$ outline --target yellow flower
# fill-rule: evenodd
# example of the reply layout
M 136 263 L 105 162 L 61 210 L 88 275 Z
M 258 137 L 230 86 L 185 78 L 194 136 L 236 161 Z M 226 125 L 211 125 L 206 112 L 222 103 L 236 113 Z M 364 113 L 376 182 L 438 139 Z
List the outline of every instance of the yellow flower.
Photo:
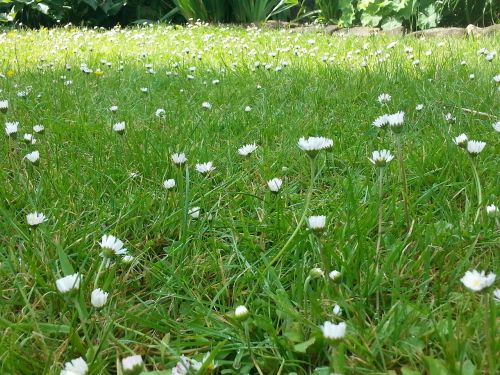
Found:
M 13 77 L 15 75 L 15 71 L 11 69 L 6 72 L 7 77 Z
M 95 71 L 95 75 L 100 76 L 102 76 L 104 73 L 102 70 L 98 69 Z

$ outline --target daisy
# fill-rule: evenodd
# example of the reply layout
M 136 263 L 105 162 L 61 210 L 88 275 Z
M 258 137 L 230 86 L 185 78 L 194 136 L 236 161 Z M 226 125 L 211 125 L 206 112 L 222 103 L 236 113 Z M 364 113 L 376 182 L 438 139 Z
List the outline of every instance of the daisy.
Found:
M 388 124 L 388 116 L 389 115 L 385 114 L 381 116 L 380 116 L 373 121 L 373 126 L 380 128 L 385 128 Z
M 85 375 L 87 374 L 89 369 L 87 364 L 85 360 L 81 357 L 74 359 L 69 362 L 66 362 L 65 365 L 64 369 L 61 371 L 60 375 Z
M 36 133 L 41 134 L 43 133 L 45 129 L 43 125 L 34 125 L 33 127 L 33 131 Z
M 257 145 L 254 143 L 252 144 L 247 144 L 238 149 L 238 153 L 243 156 L 247 156 L 252 153 L 257 149 Z
M 389 152 L 391 151 L 385 149 L 383 150 L 377 151 L 373 151 L 372 156 L 373 157 L 368 159 L 375 165 L 379 167 L 383 167 L 395 157 Z
M 200 215 L 200 207 L 193 207 L 188 210 L 188 214 L 194 219 L 198 219 Z
M 334 315 L 339 316 L 342 314 L 342 310 L 340 306 L 337 304 L 335 304 L 333 308 L 333 313 Z
M 109 110 L 113 113 L 117 112 L 118 108 L 118 106 L 114 105 L 110 107 Z
M 345 322 L 342 322 L 338 324 L 335 324 L 329 321 L 326 321 L 321 328 L 324 337 L 329 340 L 338 340 L 344 338 L 345 334 L 346 334 L 346 326 Z
M 463 134 L 461 134 L 453 139 L 453 142 L 458 146 L 462 148 L 466 148 L 468 139 L 467 135 L 462 133 Z
M 196 164 L 195 167 L 196 171 L 197 171 L 201 174 L 207 174 L 214 170 L 215 170 L 215 168 L 212 161 L 208 161 L 210 162 Z
M 395 130 L 401 126 L 402 125 L 403 125 L 405 113 L 401 111 L 396 113 L 388 115 L 387 116 L 388 125 L 392 128 L 391 129 Z
M 495 289 L 493 293 L 494 298 L 496 302 L 500 302 L 500 289 Z
M 163 185 L 165 189 L 169 190 L 175 187 L 176 183 L 174 179 L 168 179 L 164 181 Z
M 6 122 L 5 125 L 5 131 L 8 137 L 15 137 L 17 134 L 18 130 L 19 122 Z
M 141 373 L 144 367 L 143 359 L 142 359 L 141 355 L 132 355 L 134 356 L 129 356 L 122 359 L 122 364 L 123 374 L 126 375 L 137 375 Z
M 380 104 L 384 104 L 390 102 L 392 98 L 389 94 L 384 93 L 380 95 L 379 95 L 377 99 Z
M 39 151 L 37 150 L 34 151 L 24 156 L 24 158 L 30 161 L 31 163 L 36 164 L 39 162 L 40 156 Z
M 452 123 L 456 121 L 456 118 L 450 113 L 448 113 L 444 115 L 445 122 L 446 121 L 450 123 Z
M 202 104 L 202 108 L 208 110 L 212 108 L 212 104 L 208 102 L 203 102 Z
M 32 144 L 36 143 L 35 139 L 34 139 L 32 134 L 26 133 L 25 133 L 23 137 L 23 140 L 27 143 L 34 143 Z
M 141 90 L 140 91 L 145 94 L 147 94 L 149 90 L 147 89 L 149 88 L 143 87 L 139 89 Z
M 220 82 L 221 81 L 217 79 L 213 79 L 215 80 L 212 80 L 212 84 L 214 85 L 218 85 Z
M 33 213 L 29 213 L 26 217 L 26 218 L 28 225 L 33 226 L 37 226 L 41 224 L 47 220 L 46 216 L 42 213 L 35 212 Z
M 184 153 L 174 153 L 171 155 L 171 159 L 173 163 L 177 165 L 181 165 L 187 162 L 187 159 Z
M 268 187 L 272 192 L 277 193 L 281 188 L 283 182 L 282 181 L 280 178 L 273 178 L 267 182 Z
M 421 111 L 424 107 L 424 105 L 422 104 L 417 104 L 415 109 L 418 111 Z
M 308 225 L 310 229 L 315 231 L 319 231 L 323 230 L 326 224 L 326 216 L 322 215 L 318 216 L 310 216 L 308 219 Z
M 467 142 L 467 151 L 468 151 L 470 155 L 478 155 L 483 150 L 486 145 L 486 142 L 471 140 Z
M 486 211 L 487 215 L 493 216 L 498 215 L 498 214 L 500 211 L 494 204 L 492 204 L 487 206 L 486 207 Z
M 166 113 L 164 109 L 162 108 L 160 108 L 156 110 L 155 115 L 156 117 L 161 118 L 165 117 Z
M 119 134 L 123 134 L 125 131 L 125 126 L 126 128 L 125 122 L 120 122 L 113 125 L 113 131 L 114 131 Z
M 500 83 L 500 74 L 498 74 L 493 77 L 493 81 L 497 83 Z
M 333 140 L 328 138 L 322 137 L 310 137 L 306 139 L 303 137 L 299 139 L 298 144 L 299 148 L 311 154 L 314 154 L 321 150 L 325 150 L 333 148 Z
M 495 122 L 497 123 L 492 124 L 493 129 L 498 132 L 500 132 L 500 121 Z
M 101 242 L 99 244 L 102 250 L 101 256 L 107 258 L 111 258 L 115 256 L 122 256 L 127 254 L 127 249 L 123 247 L 124 243 L 120 240 L 114 236 L 110 235 L 103 235 Z
M 56 286 L 59 292 L 64 294 L 70 292 L 74 290 L 78 290 L 80 285 L 81 278 L 82 278 L 80 274 L 79 273 L 75 273 L 56 280 Z
M 0 112 L 5 113 L 7 112 L 9 107 L 9 103 L 8 100 L 0 100 Z
M 252 108 L 250 106 L 246 106 L 244 110 L 246 112 L 251 112 Z
M 489 273 L 487 276 L 484 271 L 478 272 L 476 269 L 471 271 L 467 271 L 464 276 L 460 280 L 464 286 L 471 290 L 476 292 L 481 290 L 492 285 L 495 280 L 496 276 L 494 273 Z

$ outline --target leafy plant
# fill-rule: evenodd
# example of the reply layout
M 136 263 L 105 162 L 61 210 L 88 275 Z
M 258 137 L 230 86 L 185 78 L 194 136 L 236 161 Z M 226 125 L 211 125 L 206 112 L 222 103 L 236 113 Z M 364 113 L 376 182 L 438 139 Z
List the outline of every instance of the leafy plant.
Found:
M 298 0 L 231 0 L 231 4 L 234 18 L 237 22 L 248 22 L 263 21 L 268 19 L 293 7 L 297 6 L 299 2 Z

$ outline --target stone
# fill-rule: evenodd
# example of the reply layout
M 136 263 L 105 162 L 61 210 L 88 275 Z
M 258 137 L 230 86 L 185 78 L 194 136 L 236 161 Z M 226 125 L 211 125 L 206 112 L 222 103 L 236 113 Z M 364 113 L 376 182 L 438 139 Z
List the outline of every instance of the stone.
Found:
M 364 27 L 355 27 L 351 28 L 341 29 L 333 32 L 332 35 L 338 35 L 355 36 L 362 37 L 374 35 L 378 34 L 381 30 L 378 28 Z
M 409 34 L 409 35 L 417 37 L 438 37 L 459 36 L 466 36 L 466 28 L 460 28 L 456 27 L 444 28 L 439 27 L 430 29 L 416 31 Z
M 493 34 L 497 32 L 500 32 L 500 24 L 496 24 L 486 27 L 483 28 L 470 24 L 466 27 L 466 32 L 468 36 L 476 36 Z
M 400 36 L 404 35 L 406 30 L 405 29 L 403 26 L 401 26 L 388 30 L 382 30 L 381 29 L 380 34 L 391 36 Z

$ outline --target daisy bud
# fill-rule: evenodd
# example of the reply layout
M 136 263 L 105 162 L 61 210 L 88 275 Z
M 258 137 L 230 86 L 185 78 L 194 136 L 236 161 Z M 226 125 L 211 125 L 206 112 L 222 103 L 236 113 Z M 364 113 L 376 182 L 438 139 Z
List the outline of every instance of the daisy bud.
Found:
M 184 153 L 174 153 L 171 155 L 171 159 L 173 163 L 180 166 L 187 162 L 187 159 Z
M 198 219 L 200 215 L 200 207 L 193 207 L 189 209 L 188 214 L 194 219 Z
M 141 356 L 139 355 L 135 355 L 127 357 L 126 357 L 122 359 L 122 364 L 123 374 L 126 375 L 138 375 L 142 372 L 144 368 L 144 364 Z
M 243 321 L 247 319 L 249 315 L 249 311 L 247 309 L 244 305 L 239 305 L 235 310 L 235 318 L 241 321 Z
M 91 303 L 94 307 L 99 308 L 103 307 L 106 304 L 109 293 L 103 291 L 103 290 L 99 288 L 94 290 L 93 290 L 91 294 Z
M 337 304 L 335 304 L 333 308 L 333 311 L 332 311 L 334 315 L 339 316 L 342 314 L 342 310 L 340 306 Z
M 312 279 L 315 279 L 324 277 L 324 271 L 317 267 L 310 270 L 309 275 Z
M 7 136 L 14 139 L 17 137 L 19 122 L 6 122 L 5 125 L 5 131 Z
M 25 155 L 24 159 L 26 159 L 32 163 L 33 165 L 37 165 L 39 162 L 40 156 L 39 151 L 36 150 L 26 155 Z

